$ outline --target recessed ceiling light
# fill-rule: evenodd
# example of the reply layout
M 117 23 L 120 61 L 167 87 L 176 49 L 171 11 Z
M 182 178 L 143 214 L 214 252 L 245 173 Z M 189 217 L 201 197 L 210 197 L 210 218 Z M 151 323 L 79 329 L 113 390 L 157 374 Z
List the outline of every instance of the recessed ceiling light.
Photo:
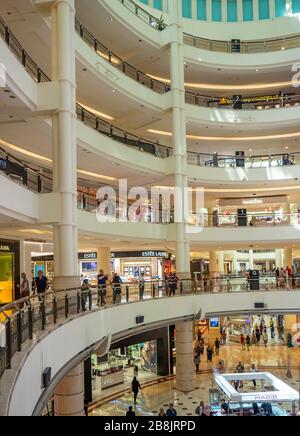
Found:
M 287 146 L 284 148 L 287 150 L 290 148 Z
M 114 89 L 111 91 L 114 93 L 117 91 Z
M 256 72 L 259 72 L 259 69 L 256 69 Z
M 249 152 L 252 152 L 254 150 L 250 149 L 249 148 Z

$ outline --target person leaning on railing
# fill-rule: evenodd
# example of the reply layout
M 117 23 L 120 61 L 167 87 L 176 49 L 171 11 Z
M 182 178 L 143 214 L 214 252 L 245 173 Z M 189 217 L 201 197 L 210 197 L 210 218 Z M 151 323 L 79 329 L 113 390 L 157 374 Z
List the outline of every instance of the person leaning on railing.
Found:
M 103 269 L 101 269 L 98 276 L 97 275 L 98 287 L 98 304 L 105 305 L 106 303 L 105 296 L 106 298 L 107 290 L 107 286 L 108 276 L 106 275 L 105 274 Z
M 113 304 L 119 304 L 121 301 L 121 296 L 122 292 L 121 288 L 122 282 L 123 284 L 121 277 L 116 273 L 114 273 L 111 283 L 113 290 Z
M 38 295 L 39 295 L 39 300 L 42 301 L 44 300 L 43 294 L 45 294 L 49 288 L 49 285 L 47 277 L 44 275 L 42 270 L 40 270 L 39 272 L 38 270 L 38 275 L 34 280 L 34 293 Z
M 81 288 L 81 307 L 83 312 L 86 311 L 86 306 L 87 300 L 90 290 L 90 285 L 88 279 L 84 279 Z

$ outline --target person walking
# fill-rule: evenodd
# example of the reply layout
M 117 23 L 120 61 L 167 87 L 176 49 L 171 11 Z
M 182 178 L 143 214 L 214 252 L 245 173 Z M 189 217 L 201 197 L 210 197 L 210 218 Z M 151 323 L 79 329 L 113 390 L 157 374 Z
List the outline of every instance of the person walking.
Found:
M 257 345 L 258 345 L 260 344 L 261 336 L 259 328 L 257 328 L 256 331 L 256 335 Z
M 241 334 L 240 340 L 243 352 L 245 349 L 245 338 L 243 334 Z
M 257 343 L 257 339 L 255 330 L 253 330 L 252 335 L 252 345 L 255 345 L 256 347 Z
M 106 275 L 105 274 L 103 269 L 101 269 L 97 277 L 98 285 L 98 305 L 106 305 L 106 301 L 105 298 L 107 294 L 107 286 L 108 276 Z
M 22 299 L 26 298 L 30 296 L 30 287 L 29 282 L 27 278 L 26 273 L 22 273 L 21 276 L 20 293 L 20 298 Z M 23 304 L 29 305 L 28 301 Z
M 227 340 L 227 336 L 225 328 L 222 333 L 222 342 L 223 346 L 226 346 Z
M 219 356 L 220 354 L 220 347 L 221 343 L 218 337 L 215 342 L 215 348 L 216 356 Z
M 136 415 L 134 411 L 133 412 L 133 407 L 131 406 L 130 405 L 126 414 L 126 417 L 136 417 Z
M 248 334 L 246 338 L 246 342 L 248 353 L 250 350 L 251 344 L 251 340 L 249 335 Z
M 263 340 L 265 347 L 266 348 L 267 348 L 269 337 L 268 339 L 268 334 L 266 330 L 263 335 Z
M 169 291 L 169 296 L 174 296 L 176 295 L 176 291 L 178 286 L 178 278 L 175 272 L 173 274 L 172 272 L 168 279 Z
M 196 369 L 196 373 L 200 372 L 199 371 L 199 367 L 201 362 L 200 355 L 201 354 L 196 353 L 194 357 L 194 361 Z
M 207 362 L 212 362 L 213 356 L 213 350 L 211 346 L 210 347 L 210 343 L 207 347 Z
M 177 416 L 177 412 L 175 408 L 174 410 L 174 406 L 171 402 L 169 405 L 168 411 L 167 409 L 166 416 L 169 417 L 175 417 Z
M 132 391 L 134 395 L 134 404 L 137 404 L 137 397 L 139 393 L 140 389 L 141 391 L 141 386 L 139 382 L 135 376 L 132 381 Z

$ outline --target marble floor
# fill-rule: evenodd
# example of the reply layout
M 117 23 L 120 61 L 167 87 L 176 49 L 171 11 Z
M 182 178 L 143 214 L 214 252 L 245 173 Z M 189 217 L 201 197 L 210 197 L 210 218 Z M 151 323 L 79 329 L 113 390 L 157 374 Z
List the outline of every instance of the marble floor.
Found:
M 256 347 L 251 347 L 250 351 L 242 351 L 240 345 L 228 345 L 221 349 L 220 357 L 215 356 L 213 363 L 207 363 L 205 358 L 201 363 L 200 372 L 197 376 L 197 387 L 195 391 L 190 394 L 186 394 L 176 391 L 175 386 L 175 378 L 165 381 L 161 379 L 155 384 L 143 389 L 139 396 L 137 405 L 135 409 L 137 416 L 157 416 L 161 407 L 166 408 L 171 401 L 174 404 L 179 416 L 194 416 L 196 407 L 198 406 L 200 401 L 208 402 L 209 396 L 209 389 L 214 388 L 213 373 L 219 358 L 224 360 L 226 368 L 226 372 L 232 372 L 236 366 L 241 361 L 245 366 L 246 373 L 251 364 L 255 363 L 258 370 L 267 371 L 280 378 L 295 389 L 299 391 L 300 383 L 300 349 L 289 349 L 283 346 L 273 346 L 266 349 L 262 346 Z M 129 388 L 124 395 L 105 404 L 91 412 L 89 416 L 124 416 L 129 406 L 133 404 L 132 394 Z M 289 358 L 291 363 L 292 378 L 287 378 L 287 368 Z M 291 410 L 291 404 L 283 404 L 287 410 Z

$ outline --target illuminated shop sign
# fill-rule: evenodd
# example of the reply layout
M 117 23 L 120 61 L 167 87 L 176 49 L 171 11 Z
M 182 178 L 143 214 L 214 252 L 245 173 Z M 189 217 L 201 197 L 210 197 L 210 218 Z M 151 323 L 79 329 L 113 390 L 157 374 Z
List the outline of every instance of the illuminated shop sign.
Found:
M 168 253 L 164 251 L 138 251 L 134 252 L 116 252 L 111 254 L 112 259 L 113 258 L 166 258 L 168 257 Z
M 0 245 L 0 251 L 10 251 L 10 247 L 7 245 Z

